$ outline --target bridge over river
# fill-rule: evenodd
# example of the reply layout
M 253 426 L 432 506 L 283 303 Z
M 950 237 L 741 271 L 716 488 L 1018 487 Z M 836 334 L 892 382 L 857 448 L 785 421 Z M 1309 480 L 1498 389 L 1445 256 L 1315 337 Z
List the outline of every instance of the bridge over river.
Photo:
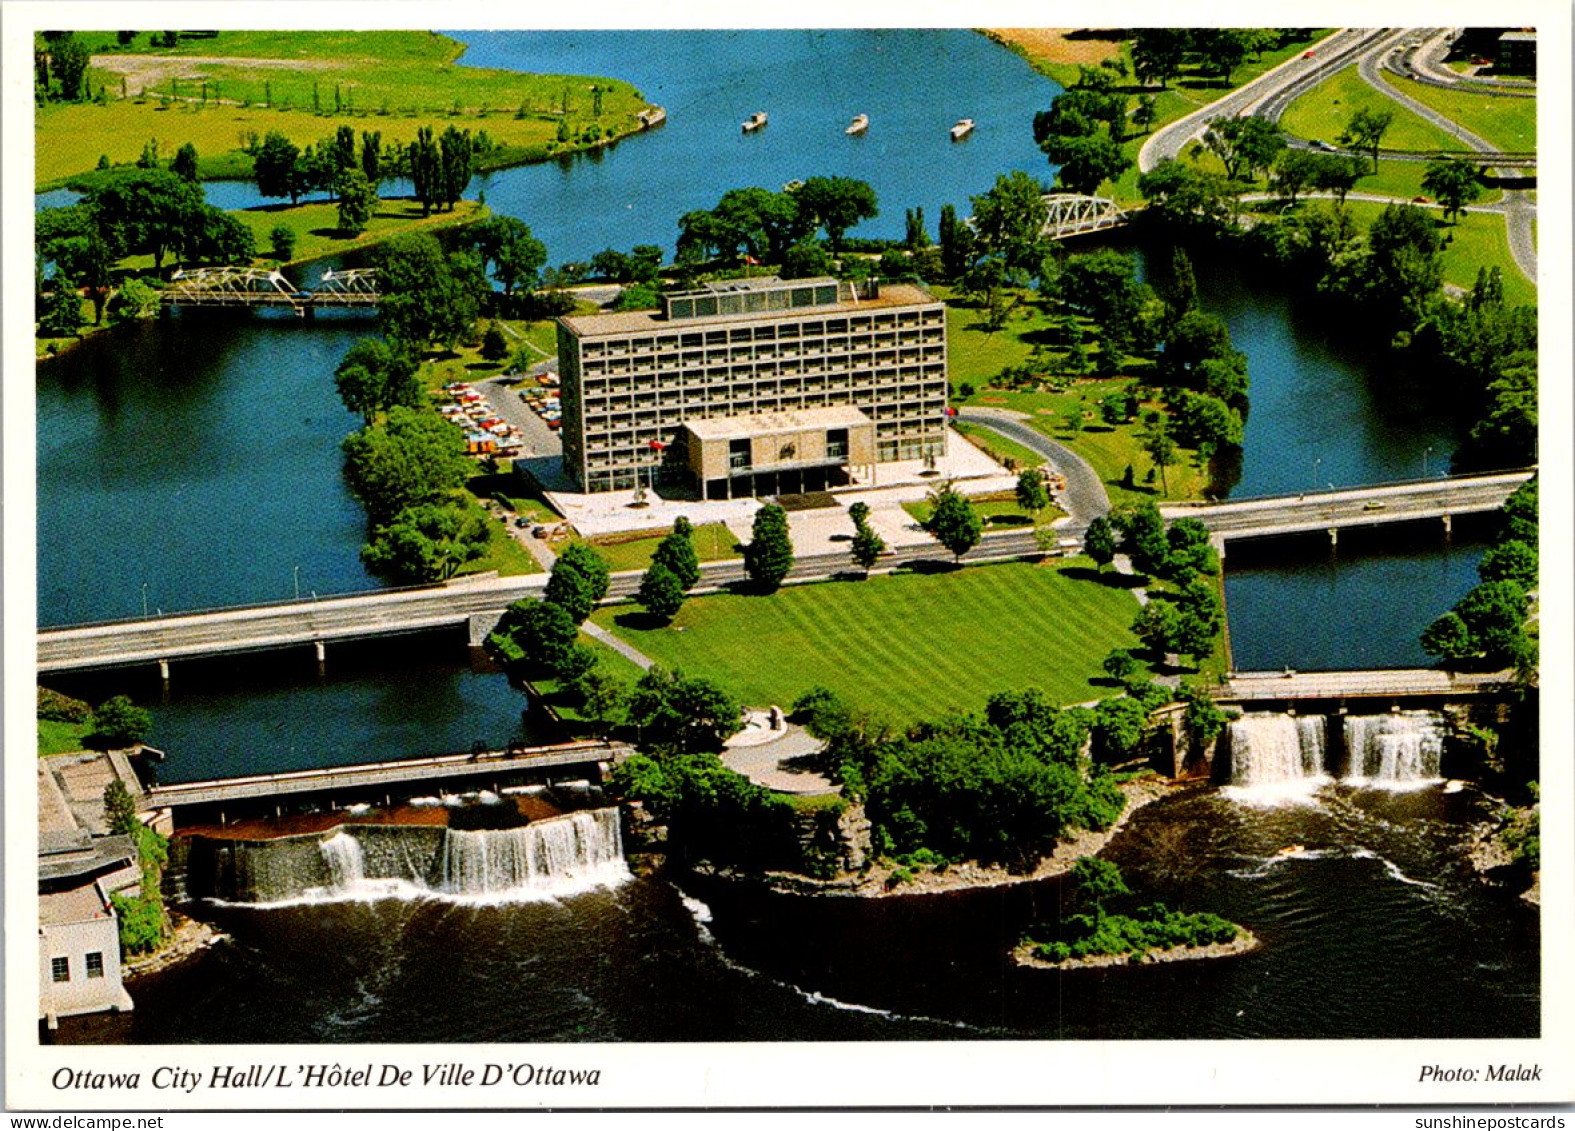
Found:
M 143 619 L 45 629 L 37 634 L 39 673 L 157 662 L 165 666 L 172 660 L 315 644 L 320 662 L 327 642 L 392 635 L 468 624 L 477 643 L 512 601 L 541 596 L 545 574 L 463 580 L 437 586 L 377 591 L 329 598 L 178 614 Z M 1221 545 L 1228 539 L 1327 531 L 1332 535 L 1347 526 L 1369 526 L 1494 511 L 1534 472 L 1516 471 L 1212 504 L 1179 504 L 1161 509 L 1167 518 L 1193 517 L 1203 521 Z M 964 560 L 978 562 L 1040 554 L 1031 530 L 988 535 Z M 800 556 L 789 580 L 808 580 L 848 570 L 846 552 Z M 884 562 L 889 568 L 920 561 L 952 561 L 950 553 L 936 543 L 902 547 Z M 744 580 L 742 562 L 703 563 L 701 588 L 717 587 Z M 614 574 L 608 596 L 613 599 L 630 598 L 639 586 L 640 572 Z M 1060 530 L 1068 538 L 1081 537 L 1084 527 L 1076 523 Z
M 1232 672 L 1214 696 L 1217 700 L 1242 704 L 1318 700 L 1441 698 L 1449 699 L 1502 693 L 1513 683 L 1513 672 L 1463 673 L 1429 669 L 1381 669 L 1375 670 L 1302 672 L 1296 671 Z

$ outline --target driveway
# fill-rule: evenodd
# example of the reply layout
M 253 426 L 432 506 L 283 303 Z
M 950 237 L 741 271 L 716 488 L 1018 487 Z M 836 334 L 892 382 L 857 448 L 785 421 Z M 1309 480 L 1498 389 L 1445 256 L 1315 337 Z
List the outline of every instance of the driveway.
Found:
M 1043 456 L 1066 480 L 1066 488 L 1059 501 L 1070 517 L 1072 525 L 1084 526 L 1094 517 L 1107 514 L 1111 508 L 1109 496 L 1099 475 L 1083 457 L 1065 446 L 1050 439 L 1028 425 L 1024 414 L 1004 409 L 966 407 L 959 411 L 959 420 L 989 429 Z

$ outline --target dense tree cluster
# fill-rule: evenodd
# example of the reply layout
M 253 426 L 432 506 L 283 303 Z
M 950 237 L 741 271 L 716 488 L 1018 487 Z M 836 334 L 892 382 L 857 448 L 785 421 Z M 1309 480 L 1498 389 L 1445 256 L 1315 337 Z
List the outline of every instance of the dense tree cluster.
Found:
M 1102 183 L 1118 178 L 1134 162 L 1120 148 L 1125 137 L 1128 97 L 1116 88 L 1113 74 L 1102 68 L 1080 66 L 1080 81 L 1057 97 L 1049 110 L 1036 113 L 1033 123 L 1034 140 L 1046 154 L 1050 164 L 1057 167 L 1057 183 L 1067 191 L 1093 195 Z
M 1422 632 L 1420 641 L 1424 651 L 1451 666 L 1515 667 L 1522 681 L 1531 682 L 1536 678 L 1537 644 L 1526 632 L 1528 595 L 1538 587 L 1537 512 L 1538 501 L 1537 480 L 1532 479 L 1507 500 L 1503 509 L 1504 519 L 1496 542 L 1481 559 L 1478 570 L 1481 581 L 1450 610 L 1436 619 Z
M 391 340 L 419 349 L 435 341 L 450 349 L 461 341 L 471 338 L 490 288 L 479 256 L 470 250 L 447 252 L 431 233 L 413 232 L 395 238 L 380 246 L 374 259 L 379 270 L 380 299 L 377 313 L 381 329 Z
M 982 716 L 954 715 L 917 726 L 904 735 L 892 737 L 855 727 L 832 736 L 827 754 L 847 792 L 864 796 L 876 852 L 889 855 L 927 850 L 947 859 L 979 859 L 1028 870 L 1053 848 L 1065 831 L 1107 828 L 1122 812 L 1125 801 L 1108 773 L 1082 755 L 1092 719 L 1084 708 L 1057 709 L 1034 690 L 992 695 Z
M 856 224 L 879 214 L 876 194 L 867 182 L 840 176 L 816 176 L 780 192 L 753 186 L 726 191 L 713 209 L 691 211 L 679 217 L 678 262 L 692 265 L 707 259 L 745 260 L 782 266 L 789 277 L 825 273 L 804 270 L 802 261 L 811 253 L 803 249 L 820 230 L 825 232 L 833 255 L 840 254 L 845 233 Z M 814 266 L 825 265 L 817 258 Z

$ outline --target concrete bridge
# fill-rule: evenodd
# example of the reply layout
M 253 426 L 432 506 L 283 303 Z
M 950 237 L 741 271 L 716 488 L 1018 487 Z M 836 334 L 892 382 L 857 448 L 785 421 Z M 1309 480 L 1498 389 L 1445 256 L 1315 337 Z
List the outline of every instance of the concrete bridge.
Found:
M 1301 672 L 1293 670 L 1231 673 L 1221 688 L 1212 693 L 1216 700 L 1241 704 L 1306 700 L 1389 699 L 1425 697 L 1453 698 L 1495 694 L 1504 691 L 1513 681 L 1513 672 L 1462 673 L 1431 669 L 1384 669 L 1376 670 Z
M 320 599 L 168 615 L 154 618 L 45 629 L 37 636 L 37 668 L 42 673 L 158 662 L 167 679 L 171 660 L 313 645 L 322 664 L 327 643 L 469 625 L 472 643 L 480 644 L 505 608 L 515 600 L 540 597 L 546 574 L 456 580 L 445 585 L 378 591 Z M 1496 510 L 1533 472 L 1519 471 L 1214 504 L 1178 504 L 1161 509 L 1166 518 L 1194 517 L 1204 522 L 1222 549 L 1226 539 L 1327 531 L 1333 539 L 1343 527 L 1432 519 Z M 1032 530 L 989 534 L 965 559 L 971 562 L 1036 556 L 1039 552 Z M 799 557 L 788 579 L 811 579 L 850 570 L 848 554 L 840 551 Z M 891 568 L 920 561 L 952 561 L 951 554 L 935 543 L 899 547 L 884 563 Z M 741 561 L 703 562 L 701 590 L 742 581 L 746 576 Z M 613 575 L 608 595 L 613 599 L 632 597 L 642 577 L 638 571 Z M 1068 539 L 1081 537 L 1082 525 L 1068 525 L 1062 532 Z
M 361 268 L 326 271 L 314 289 L 309 291 L 297 287 L 276 270 L 236 267 L 219 267 L 177 271 L 161 294 L 161 302 L 167 307 L 288 308 L 303 318 L 319 307 L 375 307 L 379 300 L 376 268 Z
M 1166 520 L 1194 518 L 1202 522 L 1214 536 L 1218 547 L 1228 540 L 1314 532 L 1326 533 L 1336 545 L 1340 529 L 1430 519 L 1441 520 L 1447 532 L 1453 516 L 1496 511 L 1512 493 L 1535 474 L 1532 470 L 1462 476 L 1208 504 L 1176 504 L 1160 508 Z
M 312 794 L 336 794 L 347 797 L 364 798 L 407 791 L 410 786 L 460 785 L 473 789 L 492 785 L 515 774 L 620 761 L 630 752 L 622 743 L 581 741 L 546 746 L 520 747 L 469 754 L 452 754 L 398 761 L 361 764 L 156 786 L 147 791 L 146 805 L 159 808 L 220 807 Z

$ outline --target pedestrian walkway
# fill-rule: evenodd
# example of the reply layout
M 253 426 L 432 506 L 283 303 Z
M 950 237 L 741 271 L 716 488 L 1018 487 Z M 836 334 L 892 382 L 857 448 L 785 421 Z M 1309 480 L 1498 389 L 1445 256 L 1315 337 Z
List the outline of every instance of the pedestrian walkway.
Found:
M 649 671 L 656 662 L 608 630 L 588 620 L 581 625 L 586 634 L 611 648 L 628 659 L 644 671 Z
M 779 792 L 803 795 L 824 795 L 838 792 L 840 787 L 819 773 L 803 766 L 802 761 L 819 752 L 824 744 L 798 725 L 784 722 L 781 736 L 764 742 L 759 741 L 759 730 L 764 724 L 764 712 L 752 713 L 751 725 L 728 742 L 721 759 L 724 765 L 759 785 Z

